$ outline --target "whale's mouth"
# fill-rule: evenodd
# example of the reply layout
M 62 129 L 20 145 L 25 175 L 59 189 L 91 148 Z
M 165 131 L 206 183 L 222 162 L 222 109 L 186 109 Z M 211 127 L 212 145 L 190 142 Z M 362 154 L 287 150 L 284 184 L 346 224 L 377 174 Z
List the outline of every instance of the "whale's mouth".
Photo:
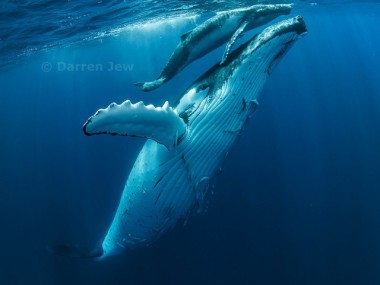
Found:
M 253 93 L 259 93 L 252 87 L 260 85 L 259 81 L 265 80 L 269 75 L 277 64 L 296 41 L 307 33 L 306 25 L 303 16 L 296 16 L 271 25 L 250 39 L 232 52 L 223 63 L 217 63 L 190 87 L 174 106 L 180 116 L 184 119 L 186 123 L 190 122 L 201 112 L 207 112 L 208 107 L 213 100 L 221 100 L 227 96 L 238 93 L 243 94 L 247 94 L 247 98 Z
M 299 15 L 295 17 L 295 21 L 297 21 L 299 23 L 298 34 L 301 36 L 305 35 L 307 32 L 307 27 L 303 17 Z
M 236 58 L 235 71 L 239 72 L 239 69 L 245 70 L 248 65 L 248 69 L 243 72 L 247 76 L 241 75 L 241 78 L 251 78 L 250 84 L 253 84 L 255 79 L 255 74 L 264 71 L 268 76 L 274 67 L 296 41 L 307 33 L 306 24 L 302 16 L 295 16 L 295 17 L 279 22 L 268 27 L 260 33 L 244 44 L 231 55 Z M 254 75 L 252 78 L 250 75 Z

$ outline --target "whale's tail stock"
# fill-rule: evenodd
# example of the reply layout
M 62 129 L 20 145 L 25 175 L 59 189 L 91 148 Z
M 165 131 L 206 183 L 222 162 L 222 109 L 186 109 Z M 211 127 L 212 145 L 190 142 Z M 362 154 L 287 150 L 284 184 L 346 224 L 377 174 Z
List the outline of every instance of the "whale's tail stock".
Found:
M 76 245 L 58 244 L 60 245 L 51 245 L 47 246 L 46 250 L 52 254 L 76 259 L 95 259 L 100 258 L 103 254 L 104 252 L 102 247 L 100 247 L 93 249 L 89 249 L 80 247 Z
M 160 87 L 165 81 L 165 79 L 159 78 L 159 79 L 149 82 L 140 82 L 132 83 L 136 86 L 139 87 L 142 91 L 147 92 L 152 91 Z

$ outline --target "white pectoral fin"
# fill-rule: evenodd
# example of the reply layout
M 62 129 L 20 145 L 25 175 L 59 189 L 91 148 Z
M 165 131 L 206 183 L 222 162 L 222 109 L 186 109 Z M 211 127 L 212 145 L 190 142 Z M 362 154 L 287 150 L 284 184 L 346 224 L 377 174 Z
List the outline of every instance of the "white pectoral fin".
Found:
M 236 30 L 227 44 L 220 64 L 223 64 L 227 58 L 230 52 L 232 47 L 236 41 L 239 36 L 244 32 L 245 28 L 248 24 L 248 21 L 246 21 L 242 23 Z
M 115 103 L 110 104 L 107 108 L 98 110 L 94 115 L 87 120 L 82 129 L 86 135 L 105 134 L 141 137 L 152 139 L 159 143 L 164 145 L 170 150 L 176 146 L 178 138 L 184 135 L 186 131 L 186 125 L 181 117 L 179 117 L 176 111 L 171 108 L 167 102 L 161 107 L 156 107 L 152 105 L 146 105 L 142 102 L 133 104 L 128 100 L 119 105 Z

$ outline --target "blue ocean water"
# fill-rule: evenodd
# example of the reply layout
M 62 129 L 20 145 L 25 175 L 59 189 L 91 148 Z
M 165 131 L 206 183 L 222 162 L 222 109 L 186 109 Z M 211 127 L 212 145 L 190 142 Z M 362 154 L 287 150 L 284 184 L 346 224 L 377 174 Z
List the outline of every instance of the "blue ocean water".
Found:
M 92 6 L 86 1 L 61 3 L 46 1 L 40 5 L 35 1 L 5 1 L 0 4 L 0 87 L 0 128 L 0 183 L 1 249 L 0 284 L 380 284 L 380 74 L 378 66 L 380 59 L 380 5 L 375 2 L 298 2 L 293 13 L 302 13 L 308 25 L 308 35 L 295 44 L 270 77 L 261 96 L 258 110 L 231 151 L 214 185 L 207 212 L 191 218 L 185 226 L 179 225 L 150 247 L 138 249 L 101 262 L 69 259 L 51 255 L 45 249 L 47 245 L 63 242 L 91 247 L 100 242 L 111 222 L 127 176 L 144 140 L 125 137 L 84 137 L 81 126 L 98 109 L 114 101 L 119 103 L 127 99 L 161 105 L 166 99 L 173 103 L 193 80 L 221 58 L 222 48 L 191 65 L 172 81 L 152 93 L 142 93 L 133 86 L 133 82 L 154 78 L 165 64 L 180 36 L 200 22 L 212 11 L 245 5 L 244 1 L 213 1 L 205 5 L 200 1 L 175 1 L 162 3 L 158 1 L 100 1 Z

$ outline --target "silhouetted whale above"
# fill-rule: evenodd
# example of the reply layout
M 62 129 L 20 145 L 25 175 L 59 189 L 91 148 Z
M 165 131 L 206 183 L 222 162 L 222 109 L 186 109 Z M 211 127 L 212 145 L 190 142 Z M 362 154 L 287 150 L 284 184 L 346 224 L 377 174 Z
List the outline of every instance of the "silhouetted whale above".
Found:
M 267 23 L 279 16 L 289 14 L 292 8 L 292 4 L 277 4 L 275 5 L 255 5 L 245 8 L 222 12 L 211 18 L 198 26 L 191 31 L 181 36 L 181 40 L 175 49 L 166 65 L 157 79 L 151 82 L 139 83 L 134 83 L 144 91 L 150 91 L 157 88 L 174 77 L 178 73 L 193 61 L 200 58 L 228 41 L 221 63 L 225 61 L 232 47 L 236 40 L 245 30 L 249 30 L 258 27 Z
M 111 103 L 107 108 L 98 110 L 83 126 L 83 130 L 86 135 L 104 134 L 137 136 L 147 138 L 146 142 L 139 154 L 129 175 L 116 213 L 101 246 L 91 251 L 83 251 L 77 247 L 57 246 L 49 249 L 58 254 L 74 257 L 91 258 L 104 258 L 120 253 L 124 250 L 150 244 L 190 214 L 194 210 L 199 209 L 205 199 L 210 182 L 222 163 L 232 145 L 257 107 L 257 100 L 266 80 L 274 67 L 300 36 L 306 32 L 306 26 L 302 16 L 297 16 L 272 25 L 232 52 L 222 64 L 216 64 L 192 84 L 172 108 L 167 102 L 160 108 L 140 102 L 133 104 L 128 100 L 120 104 Z

